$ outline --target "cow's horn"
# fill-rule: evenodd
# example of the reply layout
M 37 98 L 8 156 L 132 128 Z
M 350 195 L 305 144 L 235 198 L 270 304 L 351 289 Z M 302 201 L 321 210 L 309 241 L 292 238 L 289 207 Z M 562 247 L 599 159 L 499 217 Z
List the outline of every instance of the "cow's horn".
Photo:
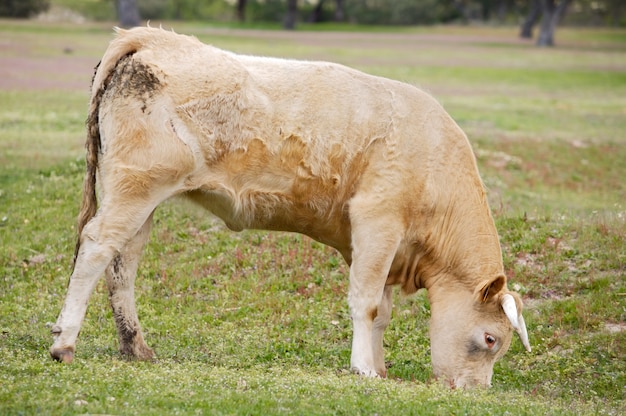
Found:
M 518 334 L 523 345 L 528 352 L 531 352 L 531 348 L 525 323 L 523 316 L 520 313 L 519 318 L 520 330 Z
M 513 296 L 507 293 L 508 294 L 503 295 L 501 303 L 503 309 L 507 317 L 511 323 L 513 327 L 519 336 L 522 343 L 527 351 L 531 351 L 528 335 L 526 327 L 525 322 L 521 314 L 518 315 L 516 304 Z
M 515 301 L 512 295 L 507 293 L 503 295 L 501 303 L 503 309 L 505 313 L 512 325 L 514 329 L 518 332 L 520 331 L 517 308 Z

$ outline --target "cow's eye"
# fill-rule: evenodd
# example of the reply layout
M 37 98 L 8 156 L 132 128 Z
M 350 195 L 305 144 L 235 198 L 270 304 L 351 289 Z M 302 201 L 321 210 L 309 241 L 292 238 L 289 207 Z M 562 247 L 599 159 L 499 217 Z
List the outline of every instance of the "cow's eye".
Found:
M 490 334 L 486 333 L 484 335 L 485 342 L 488 348 L 490 349 L 494 346 L 496 342 L 496 338 Z

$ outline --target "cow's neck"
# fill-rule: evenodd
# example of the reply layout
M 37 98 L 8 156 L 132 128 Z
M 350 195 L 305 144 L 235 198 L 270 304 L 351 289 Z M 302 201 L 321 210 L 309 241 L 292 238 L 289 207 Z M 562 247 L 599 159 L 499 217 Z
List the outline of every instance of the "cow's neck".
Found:
M 439 203 L 433 210 L 433 217 L 425 229 L 423 242 L 425 255 L 424 262 L 424 271 L 420 277 L 420 284 L 428 289 L 435 285 L 449 286 L 452 282 L 473 290 L 478 282 L 491 278 L 503 273 L 502 255 L 499 240 L 493 219 L 486 198 L 486 194 L 475 167 L 469 166 L 466 172 L 460 171 L 436 185 Z
M 424 205 L 413 214 L 423 218 L 418 228 L 409 232 L 406 239 L 394 261 L 387 284 L 401 284 L 405 293 L 411 293 L 421 288 L 429 289 L 435 286 L 446 287 L 453 286 L 473 290 L 479 282 L 503 274 L 502 257 L 499 240 L 486 198 L 486 194 L 471 153 L 463 152 L 465 156 L 457 160 L 456 169 L 449 169 L 444 173 L 436 172 L 427 179 L 424 196 Z

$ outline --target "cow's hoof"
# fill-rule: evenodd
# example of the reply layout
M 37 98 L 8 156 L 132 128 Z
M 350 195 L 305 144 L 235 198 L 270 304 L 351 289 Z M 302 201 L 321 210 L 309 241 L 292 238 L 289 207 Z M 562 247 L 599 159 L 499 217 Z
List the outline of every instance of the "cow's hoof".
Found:
M 135 355 L 138 360 L 145 361 L 153 361 L 156 359 L 156 355 L 152 349 L 145 345 L 144 345 L 140 348 L 136 349 L 135 354 Z
M 138 342 L 133 345 L 130 344 L 122 345 L 119 350 L 122 356 L 128 359 L 133 359 L 141 361 L 152 361 L 155 359 L 155 355 L 154 351 L 143 342 Z
M 355 374 L 369 378 L 380 378 L 380 375 L 374 370 L 366 368 L 367 369 L 362 369 L 357 367 L 353 367 L 352 366 L 351 371 Z
M 52 349 L 50 352 L 51 356 L 54 360 L 68 364 L 72 362 L 73 361 L 74 351 L 67 349 Z

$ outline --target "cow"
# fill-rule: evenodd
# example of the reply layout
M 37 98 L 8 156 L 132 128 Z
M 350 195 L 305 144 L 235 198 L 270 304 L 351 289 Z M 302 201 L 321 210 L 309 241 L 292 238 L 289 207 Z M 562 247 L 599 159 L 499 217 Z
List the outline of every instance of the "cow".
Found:
M 69 364 L 74 358 L 76 341 L 90 297 L 100 276 L 104 273 L 122 354 L 142 360 L 152 360 L 155 352 L 145 343 L 135 307 L 134 286 L 139 258 L 149 234 L 153 212 L 160 203 L 175 196 L 187 198 L 207 209 L 233 230 L 257 229 L 299 232 L 336 249 L 349 265 L 348 301 L 353 328 L 350 370 L 368 377 L 386 377 L 382 335 L 391 320 L 393 286 L 408 294 L 426 288 L 431 306 L 430 334 L 433 375 L 452 387 L 490 386 L 494 362 L 506 353 L 515 330 L 526 349 L 530 349 L 520 295 L 507 289 L 499 240 L 473 152 L 465 134 L 435 99 L 412 85 L 366 74 L 338 64 L 239 55 L 204 44 L 195 38 L 160 29 L 143 27 L 117 31 L 94 74 L 87 122 L 86 167 L 74 264 L 63 308 L 51 331 L 55 339 L 50 351 L 52 358 Z

